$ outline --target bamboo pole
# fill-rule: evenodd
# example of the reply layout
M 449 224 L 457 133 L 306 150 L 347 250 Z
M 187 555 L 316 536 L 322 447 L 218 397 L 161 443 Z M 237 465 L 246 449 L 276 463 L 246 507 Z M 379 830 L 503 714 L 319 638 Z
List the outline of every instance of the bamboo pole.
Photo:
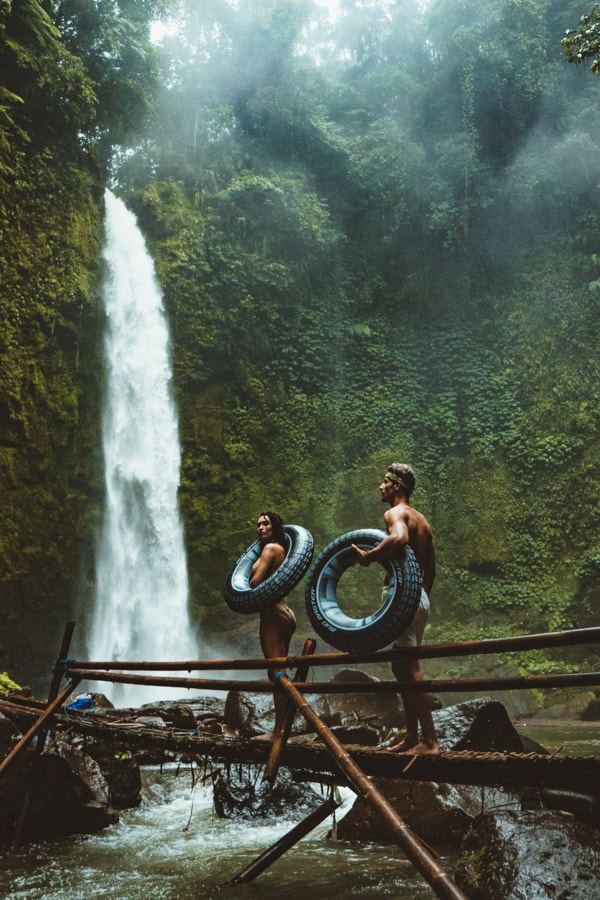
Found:
M 409 860 L 428 882 L 438 897 L 453 900 L 469 900 L 466 896 L 450 878 L 418 837 L 412 831 L 387 800 L 354 761 L 337 738 L 310 706 L 288 677 L 282 673 L 278 678 L 278 683 L 286 695 L 293 701 L 308 723 L 320 736 L 335 762 L 348 778 L 359 796 L 367 800 L 389 829 Z
M 446 680 L 425 680 L 400 682 L 396 681 L 378 682 L 320 682 L 300 683 L 296 685 L 301 692 L 318 694 L 363 693 L 434 692 L 438 693 L 484 691 L 523 690 L 539 687 L 547 688 L 600 685 L 600 671 L 590 673 L 569 673 L 553 675 L 537 675 Z
M 524 635 L 504 638 L 486 639 L 434 644 L 424 644 L 419 647 L 408 647 L 384 650 L 365 654 L 355 654 L 340 652 L 312 655 L 308 661 L 302 656 L 291 656 L 266 659 L 164 661 L 70 661 L 71 667 L 75 669 L 161 671 L 238 670 L 271 668 L 295 668 L 307 661 L 311 667 L 318 666 L 345 665 L 372 662 L 389 662 L 399 659 L 414 659 L 439 658 L 511 652 L 526 650 L 600 643 L 600 627 Z
M 295 685 L 300 692 L 317 694 L 350 693 L 454 692 L 492 691 L 528 689 L 536 687 L 600 686 L 600 672 L 590 673 L 568 673 L 561 675 L 534 675 L 499 678 L 479 678 L 456 680 L 437 680 L 374 682 L 299 682 Z M 257 681 L 205 679 L 127 674 L 114 672 L 110 673 L 69 667 L 66 674 L 79 680 L 88 679 L 99 681 L 203 690 L 214 692 L 238 690 L 260 693 L 272 693 L 275 689 L 273 683 L 267 680 Z M 302 657 L 307 661 L 311 657 Z
M 330 798 L 313 811 L 257 858 L 248 866 L 223 886 L 246 884 L 252 881 L 282 855 L 322 822 L 328 815 L 332 814 L 339 805 L 334 799 Z
M 66 625 L 63 635 L 58 657 L 53 672 L 53 676 L 48 695 L 48 704 L 51 704 L 58 694 L 61 682 L 64 676 L 67 664 L 67 656 L 71 641 L 75 625 L 75 621 L 69 621 Z M 41 755 L 45 745 L 47 734 L 47 728 L 39 731 L 36 748 Z
M 263 781 L 274 783 L 277 776 L 281 760 L 297 711 L 295 705 L 286 697 L 286 703 L 282 718 L 275 733 L 274 738 L 263 776 Z M 293 682 L 304 682 L 307 676 L 309 668 L 308 664 L 304 663 L 298 667 Z M 316 648 L 316 639 L 306 639 L 303 649 L 303 656 L 310 656 Z
M 31 741 L 51 718 L 54 713 L 65 701 L 82 679 L 78 678 L 73 678 L 70 682 L 68 687 L 63 690 L 46 708 L 39 718 L 0 763 L 0 776 L 4 773 L 9 766 L 19 754 Z
M 69 621 L 66 625 L 57 660 L 53 672 L 53 677 L 49 691 L 48 698 L 48 703 L 52 702 L 58 694 L 59 687 L 67 666 L 67 656 L 69 649 L 75 625 L 75 621 Z

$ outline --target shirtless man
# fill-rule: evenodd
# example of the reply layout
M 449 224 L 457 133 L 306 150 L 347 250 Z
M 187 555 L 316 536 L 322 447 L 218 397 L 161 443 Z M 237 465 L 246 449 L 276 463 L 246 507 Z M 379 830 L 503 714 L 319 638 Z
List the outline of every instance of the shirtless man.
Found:
M 284 560 L 286 553 L 285 537 L 281 518 L 273 512 L 264 512 L 259 515 L 257 522 L 257 534 L 262 546 L 260 555 L 253 565 L 249 583 L 251 587 L 255 587 L 276 571 Z M 264 658 L 287 657 L 291 639 L 296 627 L 295 615 L 287 603 L 284 596 L 260 613 L 259 639 Z M 277 691 L 274 694 L 275 716 L 275 731 L 276 731 L 285 707 L 285 697 Z M 253 739 L 272 740 L 275 734 L 269 733 L 264 735 L 259 735 Z M 269 678 L 273 681 L 276 673 L 269 669 Z
M 420 646 L 429 612 L 429 597 L 435 577 L 435 552 L 431 527 L 425 517 L 410 505 L 410 498 L 415 485 L 415 476 L 411 466 L 393 462 L 389 467 L 379 488 L 382 501 L 390 506 L 384 515 L 388 534 L 378 545 L 366 552 L 353 544 L 360 565 L 367 566 L 374 560 L 379 561 L 395 556 L 408 543 L 412 549 L 422 572 L 423 585 L 420 604 L 412 621 L 404 633 L 394 643 L 393 647 Z M 401 692 L 407 720 L 405 739 L 388 749 L 398 752 L 407 752 L 413 755 L 438 755 L 441 751 L 437 738 L 430 708 L 429 695 L 422 692 Z M 392 663 L 392 670 L 397 681 L 422 681 L 419 659 L 398 659 Z M 423 740 L 419 740 L 419 723 Z

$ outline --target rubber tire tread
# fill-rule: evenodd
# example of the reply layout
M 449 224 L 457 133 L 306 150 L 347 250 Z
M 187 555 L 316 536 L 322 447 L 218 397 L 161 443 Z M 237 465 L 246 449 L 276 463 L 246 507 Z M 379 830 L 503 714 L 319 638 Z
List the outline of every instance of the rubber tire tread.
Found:
M 233 611 L 244 614 L 252 614 L 268 608 L 291 592 L 301 580 L 309 569 L 314 554 L 314 542 L 311 533 L 300 525 L 285 525 L 284 529 L 289 545 L 284 561 L 274 573 L 254 588 L 250 587 L 249 580 L 253 563 L 258 559 L 262 548 L 261 542 L 256 540 L 245 550 L 227 576 L 223 592 L 226 603 Z
M 387 572 L 392 590 L 386 601 L 371 615 L 362 619 L 352 619 L 340 609 L 334 594 L 341 575 L 350 567 L 357 564 L 355 552 L 351 548 L 352 543 L 367 550 L 380 543 L 387 533 L 376 529 L 362 529 L 343 534 L 324 548 L 317 558 L 309 574 L 305 595 L 306 611 L 312 626 L 319 637 L 336 649 L 354 654 L 371 653 L 393 643 L 406 629 L 414 617 L 421 599 L 422 577 L 419 565 L 410 546 L 406 545 L 399 558 L 386 560 L 379 563 Z M 345 623 L 340 626 L 340 619 Z

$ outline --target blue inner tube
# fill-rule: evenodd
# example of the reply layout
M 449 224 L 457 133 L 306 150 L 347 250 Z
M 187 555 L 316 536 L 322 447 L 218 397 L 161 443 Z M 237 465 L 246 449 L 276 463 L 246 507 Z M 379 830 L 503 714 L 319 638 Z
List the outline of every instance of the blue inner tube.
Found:
M 411 548 L 407 545 L 396 559 L 387 559 L 380 564 L 387 574 L 389 589 L 380 606 L 370 615 L 357 618 L 351 617 L 340 608 L 337 598 L 337 589 L 340 578 L 351 566 L 358 565 L 357 555 L 352 549 L 352 543 L 366 550 L 376 546 L 386 536 L 385 532 L 375 529 L 361 529 L 340 536 L 326 547 L 318 556 L 309 575 L 305 596 L 307 614 L 314 629 L 321 638 L 338 650 L 353 653 L 370 653 L 394 642 L 406 629 L 412 620 L 420 604 L 422 581 L 421 571 Z
M 250 587 L 249 581 L 253 565 L 260 555 L 263 546 L 259 540 L 254 541 L 240 557 L 227 577 L 224 589 L 224 598 L 229 607 L 234 611 L 244 614 L 256 613 L 268 608 L 291 592 L 297 585 L 307 572 L 313 557 L 314 543 L 311 533 L 305 528 L 295 525 L 285 525 L 286 555 L 282 563 L 274 573 L 254 588 Z

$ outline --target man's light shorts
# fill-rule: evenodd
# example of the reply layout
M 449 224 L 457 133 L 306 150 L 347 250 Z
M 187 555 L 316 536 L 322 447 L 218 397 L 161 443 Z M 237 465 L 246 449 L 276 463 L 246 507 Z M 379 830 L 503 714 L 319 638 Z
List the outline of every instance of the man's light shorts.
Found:
M 416 612 L 412 620 L 407 628 L 393 644 L 393 648 L 405 647 L 420 646 L 422 642 L 424 632 L 428 619 L 430 608 L 430 602 L 427 594 L 422 588 L 420 602 Z

